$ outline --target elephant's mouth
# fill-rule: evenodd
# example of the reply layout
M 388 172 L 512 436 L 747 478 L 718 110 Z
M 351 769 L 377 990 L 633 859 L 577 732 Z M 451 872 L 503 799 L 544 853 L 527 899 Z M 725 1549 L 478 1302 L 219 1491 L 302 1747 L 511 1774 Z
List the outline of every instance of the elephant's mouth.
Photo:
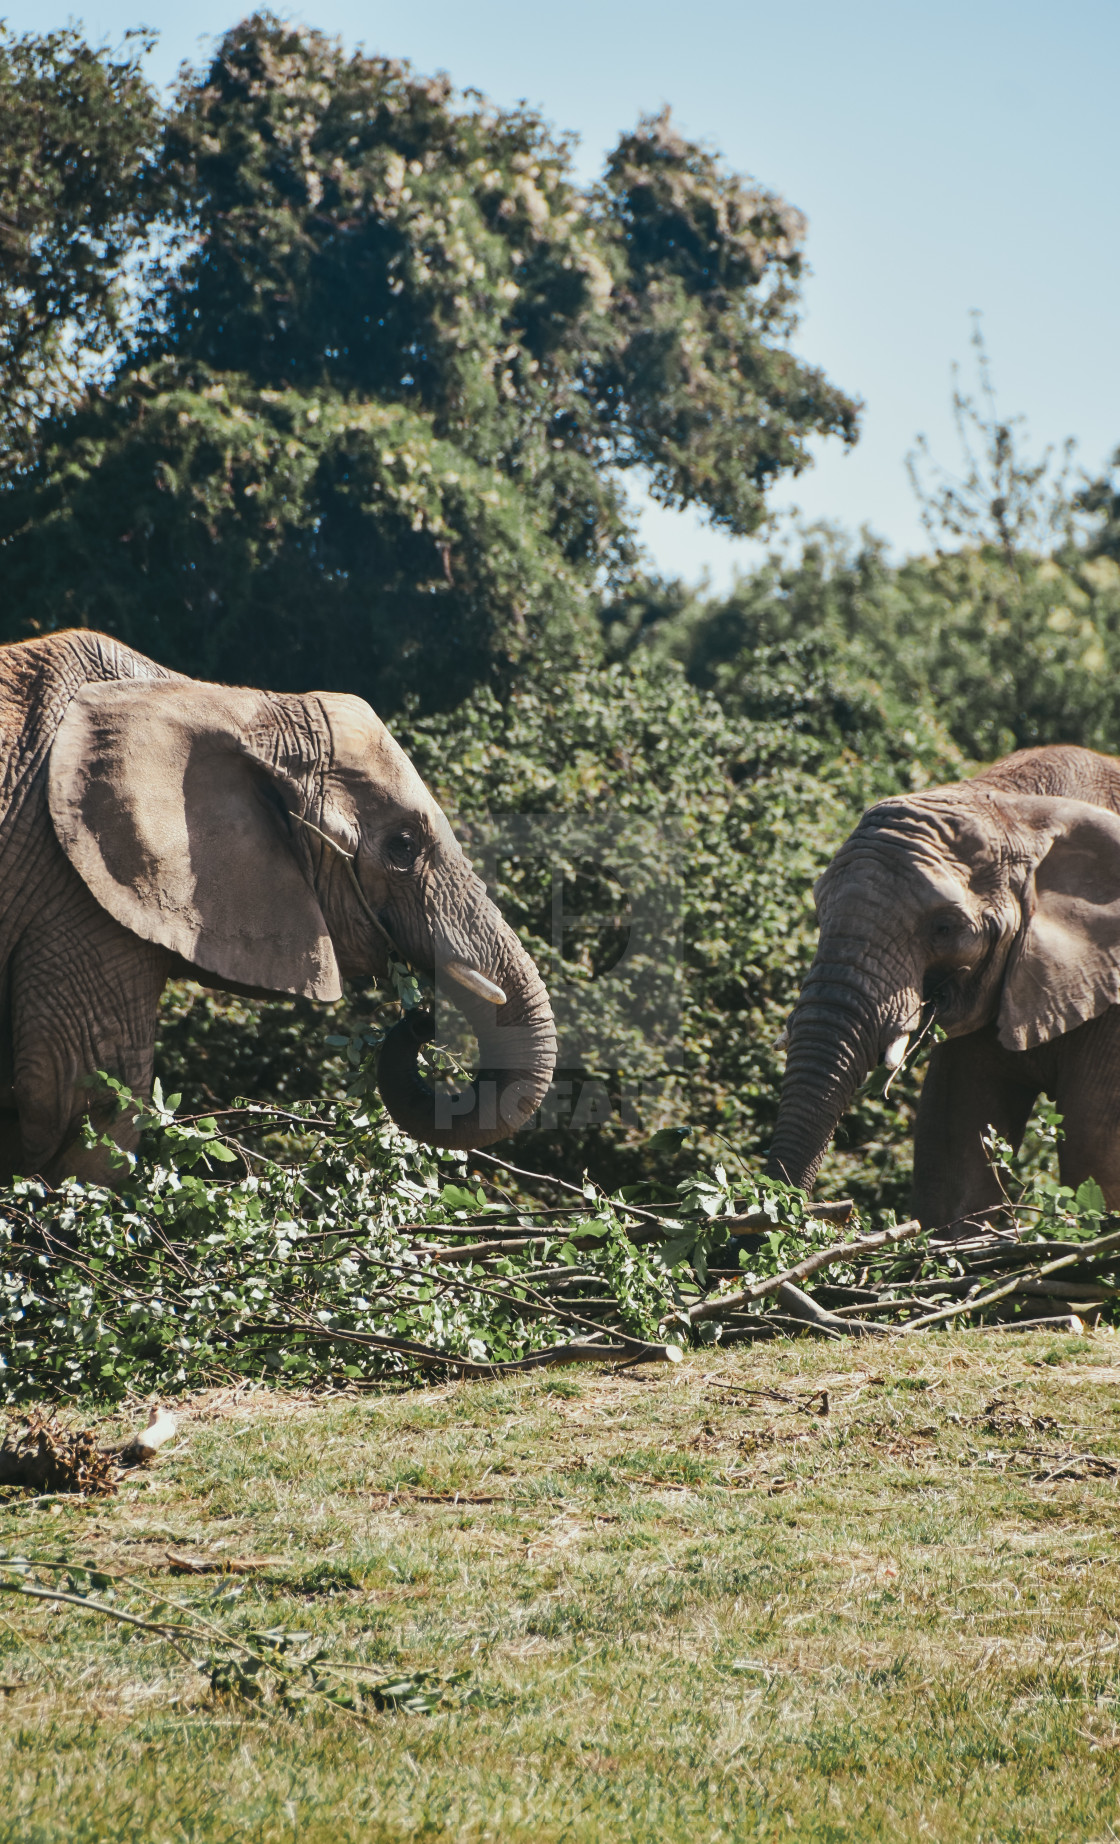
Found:
M 963 1035 L 989 1022 L 996 1009 L 998 984 L 1006 954 L 999 951 L 1008 945 L 997 920 L 990 917 L 986 922 L 983 949 L 977 960 L 970 965 L 934 966 L 927 968 L 922 981 L 923 1016 L 930 1010 L 935 1024 L 950 1035 Z

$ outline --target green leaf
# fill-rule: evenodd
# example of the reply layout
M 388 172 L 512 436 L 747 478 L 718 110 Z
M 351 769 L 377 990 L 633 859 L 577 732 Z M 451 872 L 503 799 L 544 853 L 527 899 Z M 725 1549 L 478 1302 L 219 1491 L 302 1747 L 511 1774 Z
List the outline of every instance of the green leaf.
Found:
M 480 1189 L 477 1193 L 457 1184 L 449 1184 L 444 1186 L 440 1194 L 441 1205 L 450 1211 L 464 1211 L 475 1213 L 485 1204 L 485 1195 Z
M 1074 1197 L 1074 1202 L 1078 1211 L 1101 1216 L 1107 1214 L 1107 1203 L 1101 1188 L 1095 1179 L 1090 1178 L 1079 1184 Z

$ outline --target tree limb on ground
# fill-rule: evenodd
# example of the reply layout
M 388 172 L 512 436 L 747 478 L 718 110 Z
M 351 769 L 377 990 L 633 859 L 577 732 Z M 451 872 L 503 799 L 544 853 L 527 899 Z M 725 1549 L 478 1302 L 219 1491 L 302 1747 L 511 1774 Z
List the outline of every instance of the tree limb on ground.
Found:
M 852 1242 L 818 1250 L 782 1273 L 759 1281 L 735 1294 L 718 1296 L 704 1300 L 688 1311 L 689 1324 L 722 1317 L 780 1290 L 783 1286 L 808 1278 L 825 1267 L 841 1262 L 854 1261 L 920 1235 L 923 1227 L 914 1219 L 895 1227 L 860 1238 Z

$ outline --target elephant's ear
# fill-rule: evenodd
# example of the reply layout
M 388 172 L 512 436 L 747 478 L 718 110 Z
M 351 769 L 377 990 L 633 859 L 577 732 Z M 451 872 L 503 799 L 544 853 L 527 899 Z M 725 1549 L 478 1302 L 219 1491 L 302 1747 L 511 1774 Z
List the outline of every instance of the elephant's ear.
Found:
M 1120 1001 L 1120 817 L 1080 801 L 1038 799 L 1016 801 L 1017 817 L 1026 818 L 1039 835 L 1040 853 L 1024 894 L 1024 928 L 1012 950 L 1004 980 L 998 1027 L 999 1040 L 1008 1048 L 1031 1049 L 1087 1022 Z
M 87 685 L 72 699 L 57 733 L 50 758 L 49 802 L 56 833 L 70 861 L 100 905 L 133 933 L 173 951 L 221 980 L 329 1000 L 342 990 L 334 950 L 317 897 L 293 849 L 288 811 L 297 808 L 294 784 L 269 756 L 280 754 L 277 720 L 266 694 L 180 681 L 145 683 L 119 681 Z

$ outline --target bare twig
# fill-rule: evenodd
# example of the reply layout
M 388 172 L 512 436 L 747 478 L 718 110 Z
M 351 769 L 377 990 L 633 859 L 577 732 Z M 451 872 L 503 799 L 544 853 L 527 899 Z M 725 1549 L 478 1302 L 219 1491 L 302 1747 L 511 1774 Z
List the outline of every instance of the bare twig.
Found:
M 614 1361 L 679 1361 L 682 1352 L 676 1345 L 647 1342 L 619 1332 L 611 1332 L 612 1344 L 593 1339 L 572 1341 L 535 1351 L 520 1359 L 488 1361 L 473 1360 L 406 1339 L 326 1327 L 312 1322 L 291 1321 L 276 1325 L 257 1325 L 251 1329 L 267 1332 L 301 1331 L 307 1336 L 326 1341 L 355 1344 L 405 1355 L 423 1364 L 443 1366 L 465 1377 L 487 1378 L 564 1363 Z
M 733 1231 L 765 1231 L 778 1229 L 790 1234 L 804 1234 L 803 1226 L 781 1222 L 776 1222 L 759 1208 L 744 1213 L 713 1219 L 719 1224 Z M 841 1199 L 826 1203 L 809 1203 L 806 1207 L 807 1217 L 812 1221 L 847 1223 L 855 1208 L 853 1199 Z
M 95 1613 L 111 1620 L 153 1633 L 165 1640 L 190 1663 L 195 1663 L 172 1635 L 185 1631 L 180 1624 L 147 1620 L 92 1598 L 30 1583 L 20 1579 L 13 1580 L 0 1577 L 0 1591 L 13 1593 L 24 1598 L 73 1605 L 86 1612 Z M 185 1629 L 188 1637 L 191 1629 Z
M 659 1223 L 663 1222 L 665 1214 L 601 1196 L 597 1207 L 594 1200 L 588 1199 L 582 1187 L 548 1174 L 537 1173 L 514 1165 L 508 1161 L 475 1148 L 469 1158 L 483 1160 L 492 1165 L 520 1177 L 546 1183 L 576 1195 L 591 1209 L 608 1204 L 611 1209 Z

